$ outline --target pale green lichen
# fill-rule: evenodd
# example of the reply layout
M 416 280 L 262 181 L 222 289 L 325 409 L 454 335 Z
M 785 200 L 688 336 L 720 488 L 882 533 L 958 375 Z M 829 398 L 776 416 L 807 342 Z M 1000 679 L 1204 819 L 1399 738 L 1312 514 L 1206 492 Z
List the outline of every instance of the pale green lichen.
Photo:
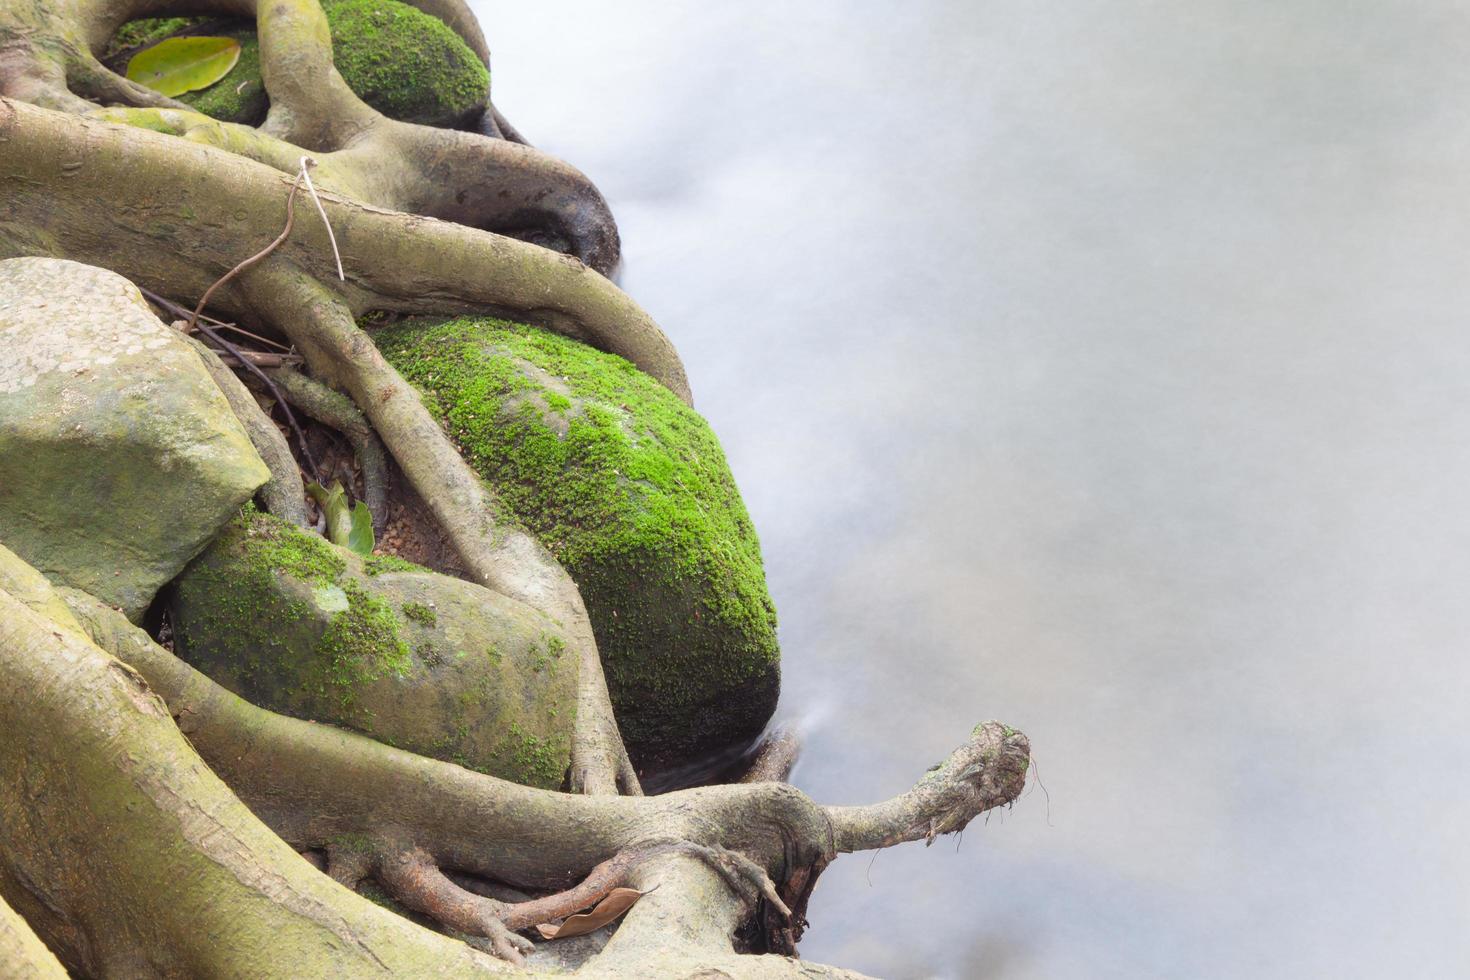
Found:
M 694 411 L 628 361 L 526 325 L 486 319 L 428 320 L 416 317 L 375 331 L 374 338 L 388 359 L 411 382 L 512 515 L 548 547 L 575 578 L 592 618 L 621 726 L 636 756 L 655 764 L 755 736 L 775 706 L 778 672 L 775 614 L 766 589 L 758 541 L 713 432 Z

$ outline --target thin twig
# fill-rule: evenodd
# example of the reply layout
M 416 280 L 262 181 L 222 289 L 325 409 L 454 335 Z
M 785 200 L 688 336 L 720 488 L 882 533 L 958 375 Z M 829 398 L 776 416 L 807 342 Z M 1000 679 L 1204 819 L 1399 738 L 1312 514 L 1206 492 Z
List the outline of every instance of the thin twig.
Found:
M 198 320 L 210 297 L 223 284 L 241 272 L 264 259 L 287 239 L 294 224 L 294 200 L 305 174 L 304 169 L 297 174 L 287 198 L 287 212 L 285 225 L 278 237 L 260 251 L 245 259 L 228 271 L 211 285 L 200 299 L 188 322 L 188 328 L 192 331 L 198 327 Z
M 232 353 L 219 349 L 216 354 L 228 358 L 244 358 L 240 363 L 247 362 L 263 368 L 276 368 L 300 364 L 303 360 L 299 355 L 270 352 L 242 351 Z
M 263 382 L 281 405 L 289 425 L 296 437 L 313 482 L 321 483 L 320 471 L 307 443 L 305 435 L 278 388 L 262 369 L 243 356 L 242 352 L 212 329 L 199 322 L 199 318 L 211 295 L 223 284 L 237 274 L 264 259 L 287 239 L 294 224 L 294 201 L 306 172 L 304 167 L 293 183 L 287 198 L 287 214 L 283 231 L 265 248 L 244 260 L 228 271 L 206 290 L 190 317 L 186 330 L 199 330 L 237 359 L 239 363 Z
M 232 322 L 223 321 L 202 313 L 199 319 L 221 329 L 227 329 L 244 337 L 288 353 L 292 350 L 290 346 L 279 341 L 256 334 L 243 328 Z M 151 302 L 178 318 L 183 319 L 189 317 L 190 311 L 179 304 L 147 289 L 139 286 L 140 292 Z
M 289 425 L 296 437 L 313 482 L 320 483 L 321 479 L 319 468 L 310 450 L 304 433 L 291 410 L 290 405 L 279 389 L 263 370 L 249 359 L 247 355 L 221 336 L 211 328 L 201 324 L 196 324 L 197 329 L 223 348 L 224 352 L 235 358 L 239 364 L 262 381 L 268 388 L 281 407 Z
M 309 168 L 317 163 L 310 156 L 301 156 L 300 161 L 300 175 L 304 177 L 307 189 L 313 201 L 326 228 L 333 253 L 340 281 L 345 281 L 345 276 L 340 255 L 334 233 L 319 197 L 309 175 Z

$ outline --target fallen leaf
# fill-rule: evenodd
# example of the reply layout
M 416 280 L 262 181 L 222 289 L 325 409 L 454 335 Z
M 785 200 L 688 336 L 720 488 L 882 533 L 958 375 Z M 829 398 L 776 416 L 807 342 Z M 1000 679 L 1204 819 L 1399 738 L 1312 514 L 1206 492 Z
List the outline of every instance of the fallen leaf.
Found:
M 633 888 L 615 888 L 589 912 L 575 914 L 566 918 L 560 925 L 541 924 L 536 927 L 544 939 L 568 938 L 587 934 L 613 921 L 625 913 L 645 894 Z
M 345 545 L 350 550 L 364 556 L 371 555 L 375 546 L 375 539 L 371 513 L 365 501 L 358 501 L 352 508 L 350 516 L 350 528 Z
M 170 97 L 205 88 L 217 82 L 231 71 L 239 59 L 241 46 L 234 38 L 197 36 L 167 38 L 139 52 L 129 60 L 126 71 L 127 78 Z

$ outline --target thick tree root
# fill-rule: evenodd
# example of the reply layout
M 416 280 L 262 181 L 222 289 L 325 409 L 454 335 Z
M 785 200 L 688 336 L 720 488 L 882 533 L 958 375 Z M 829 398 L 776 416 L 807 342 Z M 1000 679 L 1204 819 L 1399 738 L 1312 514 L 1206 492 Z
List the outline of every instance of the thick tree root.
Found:
M 199 296 L 241 259 L 278 234 L 290 180 L 284 175 L 227 152 L 194 146 L 152 132 L 77 119 L 0 98 L 0 185 L 6 192 L 0 236 L 0 255 L 49 254 L 112 268 L 152 290 L 176 296 Z M 456 225 L 366 207 L 325 192 L 321 195 L 350 277 L 338 284 L 328 236 L 320 221 L 304 217 L 270 260 L 328 284 L 354 314 L 374 308 L 412 313 L 507 312 L 625 357 L 688 400 L 688 385 L 673 347 L 653 321 L 616 287 L 575 260 L 530 245 Z M 230 284 L 217 300 L 222 310 L 252 312 L 239 284 Z M 69 161 L 61 173 L 47 161 Z M 96 221 L 98 213 L 109 216 L 104 227 Z
M 223 274 L 280 232 L 290 177 L 237 154 L 145 130 L 73 117 L 0 97 L 0 216 L 0 256 L 49 255 L 110 267 L 152 291 L 175 297 L 199 297 Z M 625 357 L 689 401 L 689 385 L 674 347 L 650 317 L 612 283 L 572 257 L 464 226 L 369 206 L 324 190 L 321 196 L 349 277 L 338 283 L 327 230 L 303 208 L 296 228 L 270 259 L 327 284 L 355 315 L 374 309 L 414 313 L 504 312 Z M 237 283 L 223 288 L 215 305 L 230 313 L 254 314 Z
M 501 506 L 492 492 L 463 459 L 414 392 L 360 329 L 346 307 L 316 281 L 282 268 L 264 266 L 245 275 L 253 307 L 292 339 L 317 375 L 347 391 L 363 409 L 413 487 L 426 502 L 467 569 L 480 584 L 544 612 L 563 627 L 568 647 L 579 659 L 577 718 L 573 734 L 571 784 L 574 792 L 639 794 L 641 790 L 617 727 L 590 621 L 576 586 L 568 574 L 533 537 L 501 517 Z
M 76 973 L 100 977 L 250 975 L 254 976 L 485 975 L 494 971 L 494 962 L 458 944 L 425 931 L 338 887 L 309 867 L 251 814 L 185 742 L 162 703 L 137 674 L 70 629 L 0 587 L 0 766 L 0 893 Z
M 385 861 L 429 862 L 445 879 L 429 878 L 435 887 L 415 892 L 390 870 L 387 879 L 415 908 L 450 915 L 457 929 L 469 924 L 499 934 L 491 919 L 513 931 L 584 906 L 620 884 L 665 893 L 655 868 L 681 868 L 692 858 L 721 884 L 717 921 L 730 920 L 723 944 L 754 905 L 759 911 L 766 947 L 785 952 L 799 939 L 806 900 L 821 870 L 841 851 L 880 846 L 934 832 L 958 831 L 977 814 L 1015 799 L 1024 784 L 1028 747 L 1024 736 L 995 723 L 978 726 L 970 739 L 907 795 L 867 808 L 823 808 L 789 785 L 773 783 L 709 787 L 647 798 L 564 795 L 522 787 L 388 747 L 354 734 L 271 714 L 236 698 L 178 660 L 121 617 L 82 593 L 60 590 L 94 640 L 140 672 L 167 703 L 178 724 L 205 759 L 269 826 L 298 849 L 326 849 L 334 877 L 349 882 L 370 874 L 383 879 Z M 483 904 L 446 877 L 449 871 L 473 874 L 531 892 L 553 893 L 526 904 Z M 688 874 L 682 870 L 668 880 L 674 893 Z
M 485 308 L 474 296 L 509 298 L 521 309 L 554 310 L 553 323 L 633 359 L 687 397 L 683 371 L 666 337 L 616 287 L 572 259 L 463 227 L 346 204 L 327 196 L 328 213 L 354 280 L 340 289 L 324 285 L 330 253 L 321 224 L 303 221 L 279 250 L 220 290 L 221 298 L 277 327 L 296 343 L 316 376 L 351 394 L 439 522 L 469 571 L 482 584 L 540 609 L 562 624 L 578 657 L 581 677 L 571 785 L 586 792 L 638 792 L 637 779 L 617 731 L 591 626 L 574 583 L 533 538 L 507 527 L 490 492 L 461 458 L 410 388 L 355 325 L 353 303 L 404 309 Z M 279 227 L 278 210 L 289 185 L 284 177 L 231 154 L 186 145 L 151 132 L 108 127 L 0 99 L 0 185 L 13 192 L 0 207 L 0 254 L 53 254 L 110 266 L 157 291 L 201 295 L 240 259 L 219 254 L 219 228 L 250 226 L 249 241 L 270 241 Z M 178 222 L 184 211 L 193 216 L 185 225 L 201 232 L 196 243 Z M 79 160 L 58 175 L 46 159 Z M 95 218 L 100 209 L 112 222 L 100 236 Z M 41 236 L 13 235 L 23 229 L 46 229 Z M 132 193 L 136 208 L 117 199 Z M 455 255 L 471 263 L 457 269 Z
M 352 92 L 333 65 L 331 37 L 317 0 L 197 0 L 187 6 L 194 13 L 255 17 L 260 40 L 261 70 L 272 108 L 260 130 L 214 123 L 205 117 L 188 127 L 190 138 L 217 138 L 222 146 L 289 172 L 297 171 L 301 156 L 314 153 L 322 164 L 322 183 L 376 207 L 428 215 L 475 227 L 558 239 L 589 266 L 606 273 L 618 263 L 618 231 L 604 199 L 584 175 L 562 162 L 522 143 L 399 122 L 380 115 Z M 0 26 L 0 94 L 75 114 L 97 108 L 87 101 L 193 115 L 180 103 L 120 77 L 96 58 L 122 20 L 172 11 L 170 0 L 137 0 L 125 5 L 103 0 L 40 0 L 23 10 L 11 9 Z M 443 11 L 462 35 L 472 34 L 468 9 Z M 140 116 L 133 121 L 158 126 L 156 118 Z M 124 110 L 113 118 L 129 119 Z

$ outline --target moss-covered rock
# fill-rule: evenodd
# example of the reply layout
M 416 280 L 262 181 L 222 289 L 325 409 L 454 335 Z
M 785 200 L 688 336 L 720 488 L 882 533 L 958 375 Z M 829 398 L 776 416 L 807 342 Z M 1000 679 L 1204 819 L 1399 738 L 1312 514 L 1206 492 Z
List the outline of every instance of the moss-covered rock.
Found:
M 64 260 L 30 257 L 0 261 L 0 541 L 57 583 L 77 587 L 139 619 L 160 587 L 174 577 L 269 477 L 269 472 L 194 350 L 179 333 L 157 319 L 132 283 L 111 271 Z
M 322 7 L 332 31 L 335 64 L 347 84 L 367 103 L 392 118 L 434 126 L 457 126 L 476 118 L 486 107 L 489 88 L 489 71 L 457 34 L 436 18 L 398 0 L 323 0 Z M 110 52 L 147 45 L 182 31 L 233 37 L 241 43 L 240 61 L 222 80 L 205 89 L 180 96 L 180 100 L 219 120 L 256 125 L 263 120 L 270 104 L 261 77 L 259 44 L 253 22 L 246 20 L 210 21 L 200 18 L 154 18 L 126 23 L 114 36 Z
M 412 383 L 511 512 L 557 556 L 579 585 L 595 629 L 618 719 L 636 762 L 657 769 L 749 740 L 759 733 L 775 707 L 780 682 L 774 610 L 767 592 L 758 541 L 713 432 L 693 410 L 626 360 L 532 327 L 489 319 L 409 319 L 376 331 L 373 336 L 391 363 Z
M 395 559 L 364 558 L 248 507 L 176 581 L 170 609 L 178 653 L 195 667 L 251 702 L 286 714 L 355 729 L 387 743 L 532 786 L 559 788 L 568 765 L 578 670 L 556 626 L 538 612 L 468 582 L 440 575 Z

